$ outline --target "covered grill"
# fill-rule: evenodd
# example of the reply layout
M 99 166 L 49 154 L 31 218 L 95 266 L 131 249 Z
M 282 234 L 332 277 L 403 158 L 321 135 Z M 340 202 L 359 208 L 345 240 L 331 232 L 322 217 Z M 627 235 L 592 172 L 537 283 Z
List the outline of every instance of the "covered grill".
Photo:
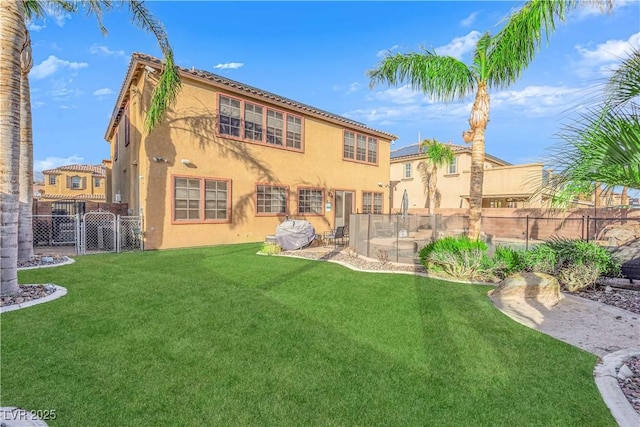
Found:
M 311 244 L 315 238 L 316 235 L 314 227 L 307 221 L 303 220 L 287 220 L 276 227 L 276 242 L 282 249 L 287 250 L 301 249 Z

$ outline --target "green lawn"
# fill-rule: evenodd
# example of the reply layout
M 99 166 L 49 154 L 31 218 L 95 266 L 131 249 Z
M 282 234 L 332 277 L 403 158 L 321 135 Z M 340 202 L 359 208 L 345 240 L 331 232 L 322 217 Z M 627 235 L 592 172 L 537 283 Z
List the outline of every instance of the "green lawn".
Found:
M 357 273 L 332 263 L 254 255 L 261 245 L 250 244 L 184 250 L 84 256 L 71 266 L 19 272 L 20 283 L 52 282 L 69 288 L 68 295 L 56 301 L 1 315 L 1 404 L 36 410 L 56 409 L 57 419 L 49 421 L 50 426 L 145 425 L 272 425 L 340 425 L 561 426 L 616 425 L 596 388 L 592 374 L 596 357 L 513 322 L 493 307 L 486 296 L 487 287 L 449 283 L 407 275 Z

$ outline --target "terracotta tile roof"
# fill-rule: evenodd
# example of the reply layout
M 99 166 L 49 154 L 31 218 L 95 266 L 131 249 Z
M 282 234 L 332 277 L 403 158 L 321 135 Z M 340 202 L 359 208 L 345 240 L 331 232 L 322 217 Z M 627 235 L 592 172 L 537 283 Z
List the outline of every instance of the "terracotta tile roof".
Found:
M 67 200 L 106 200 L 105 195 L 97 194 L 80 194 L 76 195 L 62 194 L 45 194 L 40 195 L 39 199 L 44 200 L 48 199 Z
M 203 79 L 208 81 L 215 86 L 222 86 L 232 90 L 243 92 L 251 95 L 260 97 L 279 104 L 289 109 L 301 111 L 309 115 L 319 116 L 331 120 L 341 122 L 355 128 L 359 128 L 368 132 L 378 134 L 392 140 L 396 140 L 397 136 L 389 133 L 371 128 L 364 124 L 333 113 L 268 92 L 237 81 L 232 80 L 207 71 L 178 67 L 183 77 L 189 77 Z M 105 138 L 108 140 L 111 131 L 117 124 L 122 113 L 124 102 L 126 98 L 125 93 L 131 79 L 131 76 L 138 63 L 145 63 L 160 69 L 165 65 L 160 59 L 142 53 L 134 52 L 132 58 L 127 74 L 121 88 L 120 92 Z
M 66 165 L 56 168 L 42 171 L 43 174 L 52 175 L 60 174 L 63 172 L 78 172 L 91 173 L 95 177 L 105 177 L 105 168 L 101 165 L 81 165 L 75 164 L 73 165 Z
M 418 143 L 399 148 L 391 151 L 390 156 L 391 161 L 400 159 L 404 159 L 424 156 L 424 154 L 420 152 Z M 466 152 L 471 152 L 471 146 L 452 144 L 445 144 L 450 146 L 455 153 Z M 502 165 L 503 166 L 507 166 L 512 164 L 489 154 L 485 153 L 486 158 Z

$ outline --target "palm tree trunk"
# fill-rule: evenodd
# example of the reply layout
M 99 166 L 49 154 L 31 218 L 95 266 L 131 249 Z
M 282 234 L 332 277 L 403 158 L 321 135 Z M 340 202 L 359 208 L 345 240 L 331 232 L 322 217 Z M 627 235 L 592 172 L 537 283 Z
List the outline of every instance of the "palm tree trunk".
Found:
M 472 155 L 470 177 L 470 208 L 469 229 L 468 234 L 471 239 L 476 239 L 480 238 L 482 214 L 483 186 L 485 155 L 485 132 L 489 116 L 489 95 L 487 91 L 486 82 L 480 80 L 478 87 L 469 122 L 471 128 L 472 140 Z
M 437 185 L 437 165 L 433 164 L 430 171 L 428 184 L 429 200 L 429 214 L 433 215 L 435 207 L 435 196 Z
M 24 20 L 24 1 L 2 1 L 0 5 L 0 291 L 1 295 L 13 294 L 19 291 L 17 276 L 17 255 L 18 233 L 19 193 L 18 179 L 19 175 L 20 108 L 20 78 L 21 74 L 20 59 L 20 53 L 24 40 L 25 25 Z
M 18 260 L 27 260 L 33 257 L 33 227 L 32 220 L 33 198 L 33 151 L 32 122 L 30 96 L 30 88 L 28 75 L 32 67 L 31 43 L 29 32 L 25 30 L 25 40 L 22 51 L 21 58 L 20 116 L 20 166 L 19 194 Z

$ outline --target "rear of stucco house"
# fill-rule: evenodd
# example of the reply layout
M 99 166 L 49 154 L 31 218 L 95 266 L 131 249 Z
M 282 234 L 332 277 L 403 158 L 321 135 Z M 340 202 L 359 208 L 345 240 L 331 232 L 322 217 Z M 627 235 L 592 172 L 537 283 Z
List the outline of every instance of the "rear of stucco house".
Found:
M 163 65 L 157 58 L 135 53 L 132 58 L 105 135 L 111 147 L 111 160 L 107 174 L 110 179 L 107 200 L 127 203 L 132 213 L 142 215 L 145 249 L 159 249 L 261 241 L 288 217 L 308 220 L 319 234 L 349 222 L 349 213 L 383 213 L 387 207 L 388 194 L 377 185 L 390 179 L 390 145 L 395 136 L 340 116 L 205 71 L 180 68 L 182 86 L 175 103 L 171 106 L 160 124 L 150 132 L 145 129 L 144 118 Z

